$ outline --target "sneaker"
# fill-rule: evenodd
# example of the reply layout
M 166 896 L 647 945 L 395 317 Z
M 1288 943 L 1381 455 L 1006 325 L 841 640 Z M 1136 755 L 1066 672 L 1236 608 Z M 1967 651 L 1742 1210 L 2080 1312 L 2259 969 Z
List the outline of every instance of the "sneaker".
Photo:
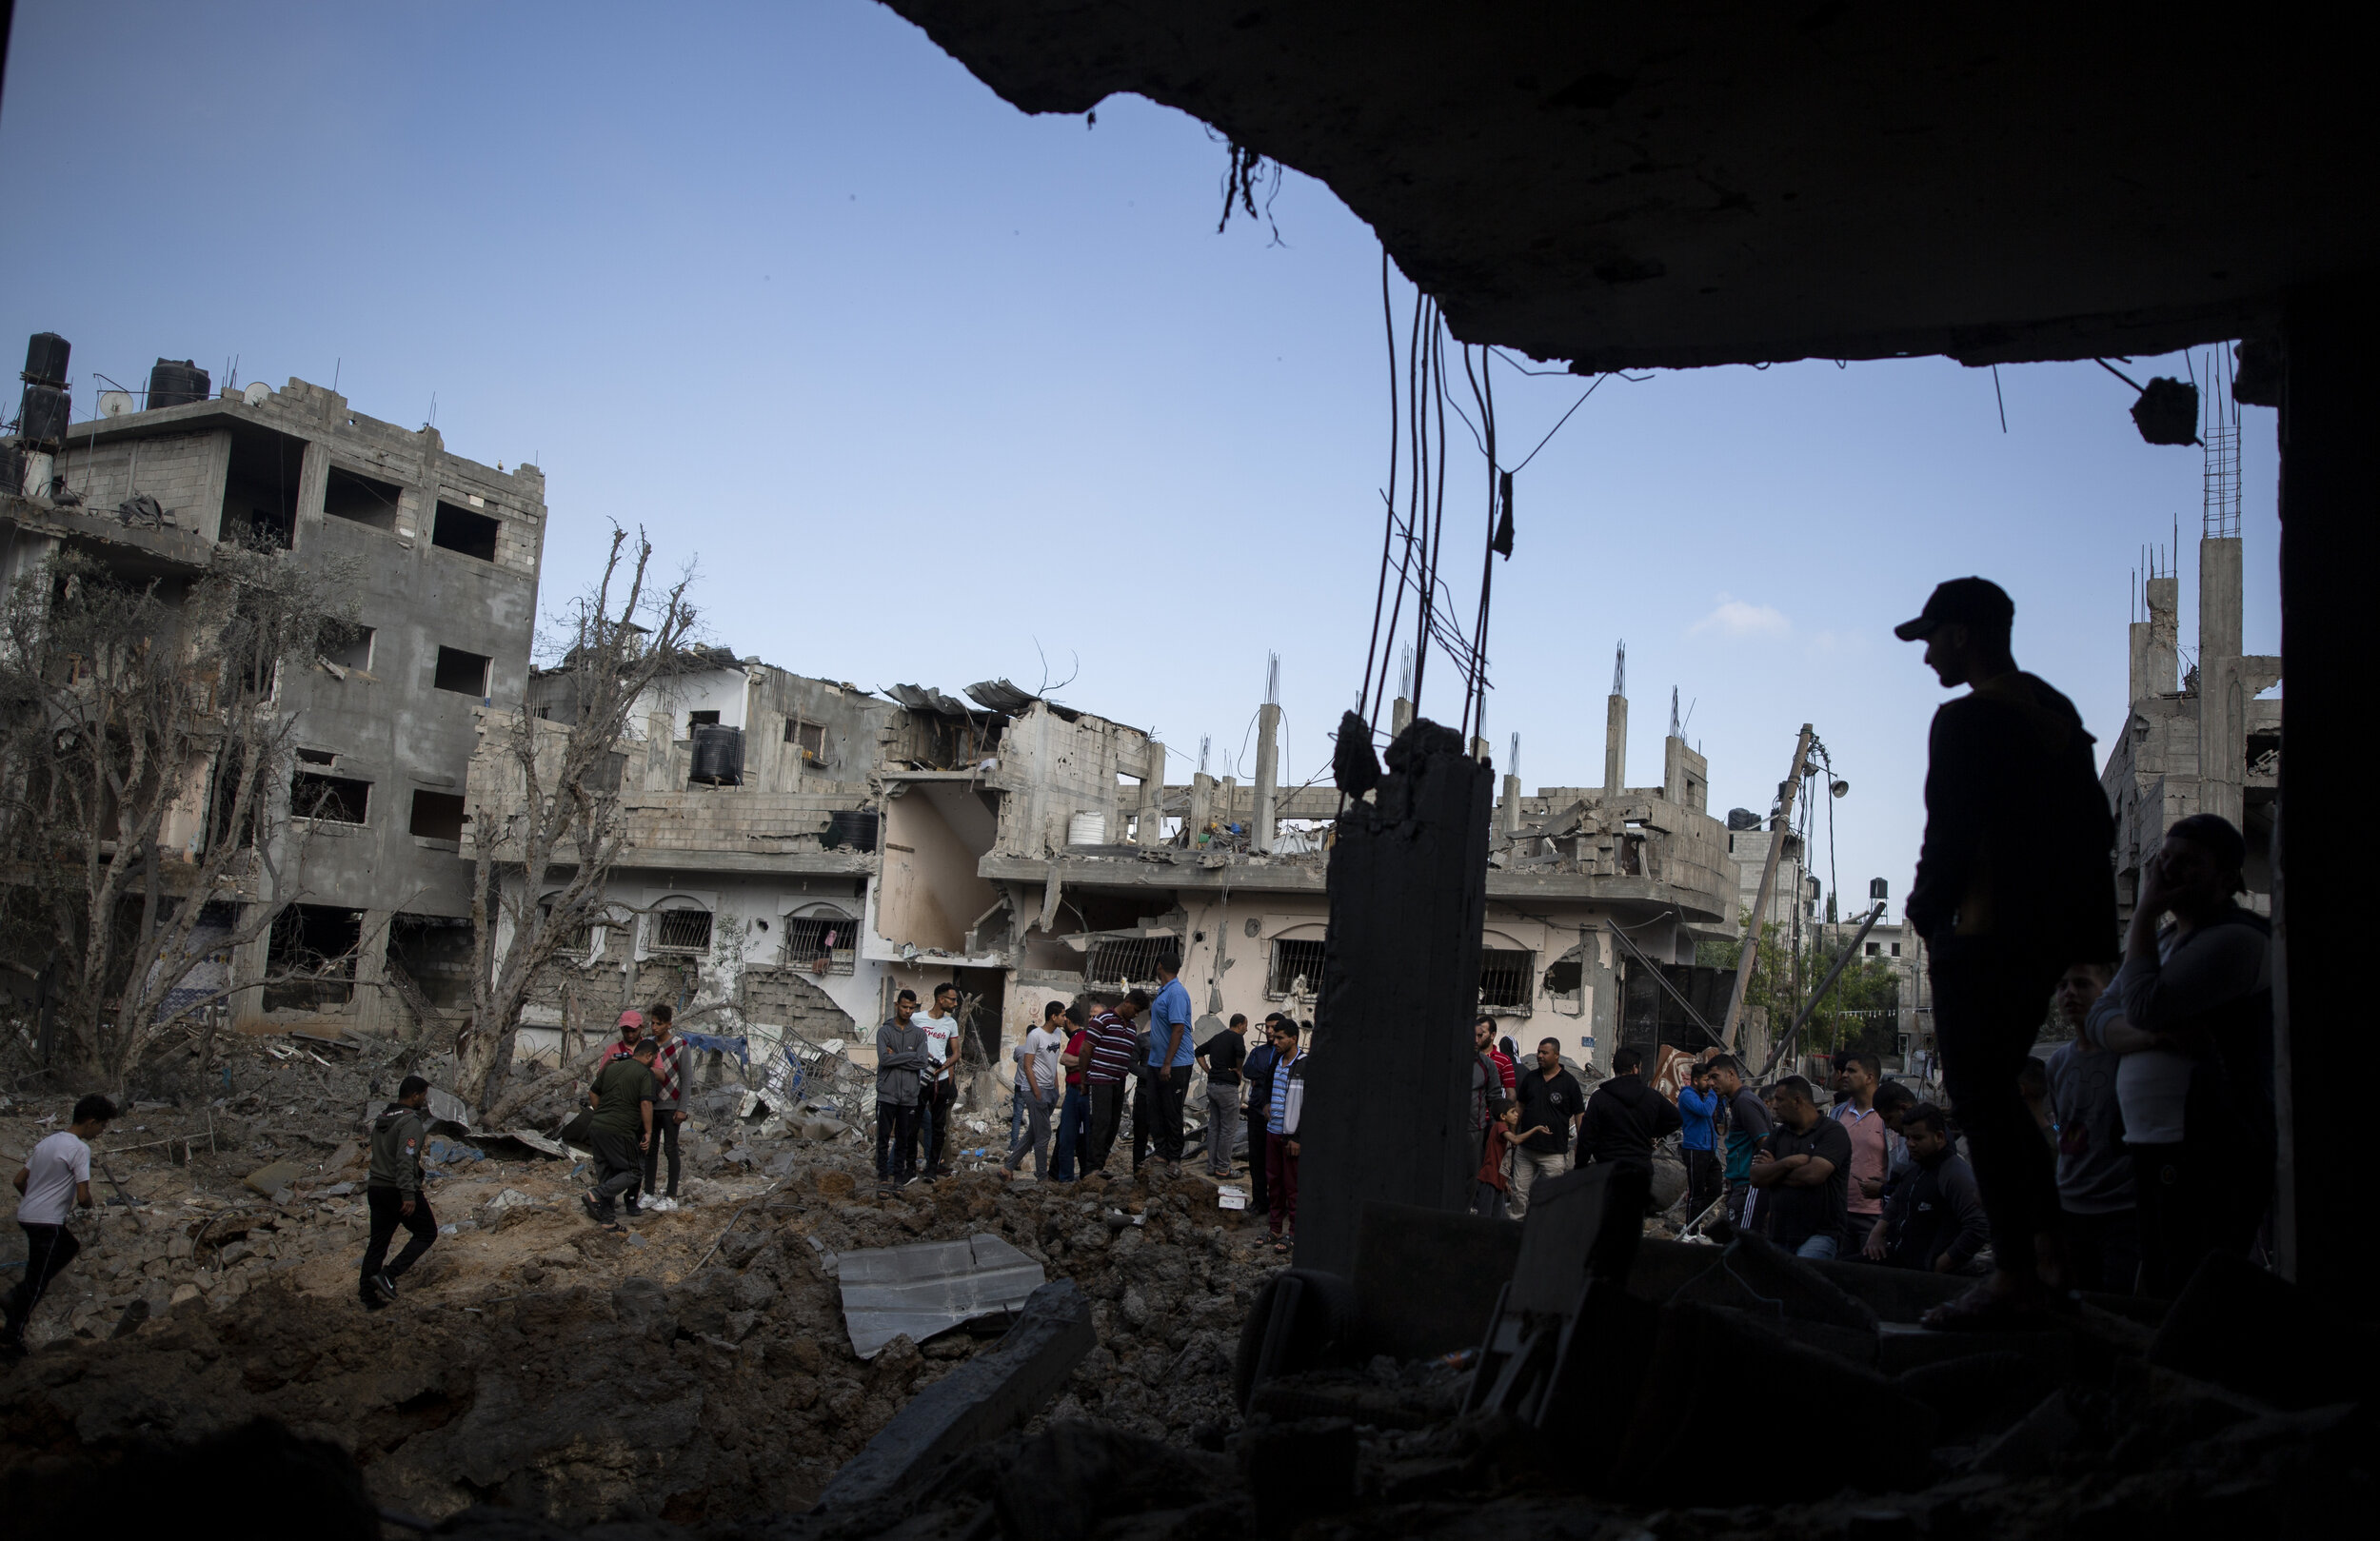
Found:
M 379 1294 L 375 1288 L 366 1287 L 359 1292 L 360 1305 L 368 1312 L 378 1312 L 386 1309 L 389 1302 Z
M 385 1270 L 374 1275 L 373 1283 L 377 1289 L 387 1299 L 393 1301 L 397 1295 L 397 1290 L 390 1274 Z
M 674 1198 L 664 1196 L 652 1201 L 646 1208 L 653 1213 L 667 1213 L 677 1211 L 680 1207 L 679 1201 Z
M 598 1224 L 608 1225 L 613 1224 L 613 1216 L 610 1211 L 601 1204 L 591 1195 L 583 1195 L 581 1201 L 585 1213 Z

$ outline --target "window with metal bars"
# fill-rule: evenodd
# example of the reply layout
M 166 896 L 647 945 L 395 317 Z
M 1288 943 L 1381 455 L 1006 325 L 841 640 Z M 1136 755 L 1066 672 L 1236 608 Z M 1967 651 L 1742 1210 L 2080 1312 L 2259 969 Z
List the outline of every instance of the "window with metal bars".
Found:
M 1318 939 L 1278 939 L 1273 943 L 1267 983 L 1267 998 L 1283 998 L 1289 995 L 1301 977 L 1307 993 L 1319 992 L 1326 942 Z
M 707 954 L 711 946 L 712 918 L 709 912 L 697 908 L 664 909 L 655 917 L 651 951 L 658 953 L 700 955 Z
M 853 975 L 857 952 L 857 920 L 841 915 L 803 917 L 787 917 L 784 920 L 783 958 L 785 962 L 815 974 Z
M 1533 1004 L 1532 984 L 1536 971 L 1534 951 L 1484 948 L 1481 953 L 1480 1003 L 1482 1007 L 1528 1011 Z
M 1160 962 L 1179 966 L 1182 941 L 1179 936 L 1169 936 L 1110 938 L 1092 942 L 1086 959 L 1083 978 L 1087 983 L 1121 986 L 1154 984 Z

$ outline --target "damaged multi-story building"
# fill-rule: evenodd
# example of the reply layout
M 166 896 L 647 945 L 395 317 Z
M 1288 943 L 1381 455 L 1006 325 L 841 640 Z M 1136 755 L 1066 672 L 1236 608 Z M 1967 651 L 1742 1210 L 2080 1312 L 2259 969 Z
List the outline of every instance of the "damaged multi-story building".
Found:
M 545 526 L 545 480 L 536 465 L 492 466 L 451 453 L 434 426 L 409 430 L 358 412 L 338 392 L 293 378 L 277 391 L 259 383 L 215 390 L 207 370 L 160 359 L 145 392 L 99 391 L 88 421 L 73 422 L 66 341 L 41 333 L 30 351 L 20 434 L 9 447 L 0 581 L 14 583 L 69 547 L 127 580 L 181 584 L 206 571 L 224 543 L 264 540 L 353 595 L 356 623 L 344 645 L 279 675 L 273 708 L 291 719 L 296 763 L 289 781 L 271 790 L 276 814 L 296 808 L 275 853 L 233 903 L 295 901 L 257 941 L 214 964 L 234 984 L 229 1016 L 241 1024 L 325 1017 L 369 1032 L 407 1027 L 460 1004 L 469 994 L 469 865 L 460 859 L 465 789 L 480 708 L 519 698 L 526 680 Z
M 1177 965 L 1203 1015 L 1313 1014 L 1326 931 L 1325 866 L 1339 795 L 1329 787 L 1278 785 L 1279 707 L 1259 709 L 1257 777 L 1166 779 L 1167 748 L 1146 732 L 990 681 L 956 698 L 927 686 L 896 686 L 884 697 L 720 652 L 655 687 L 620 749 L 636 788 L 625 800 L 628 842 L 608 888 L 620 923 L 580 938 L 533 1007 L 531 1038 L 649 999 L 669 999 L 696 1030 L 865 1045 L 898 989 L 960 985 L 979 1063 L 995 1067 L 1049 999 L 1155 982 L 1160 962 Z M 1616 691 L 1602 783 L 1523 790 L 1510 776 L 1495 815 L 1478 1005 L 1528 1044 L 1551 1036 L 1575 1061 L 1599 1065 L 1624 1037 L 1697 1043 L 1656 974 L 1718 1021 L 1725 990 L 1692 966 L 1697 938 L 1735 934 L 1738 876 L 1724 826 L 1707 812 L 1707 762 L 1673 732 L 1660 786 L 1625 786 L 1627 701 Z M 490 739 L 476 761 L 470 797 L 502 815 L 504 751 Z M 566 699 L 566 690 L 532 682 L 531 703 Z

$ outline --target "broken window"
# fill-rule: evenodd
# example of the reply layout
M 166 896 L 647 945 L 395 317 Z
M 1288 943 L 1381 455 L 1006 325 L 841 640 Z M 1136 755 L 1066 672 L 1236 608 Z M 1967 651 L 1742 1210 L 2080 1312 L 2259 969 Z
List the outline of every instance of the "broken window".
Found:
M 692 907 L 662 909 L 655 917 L 649 951 L 657 954 L 707 955 L 711 947 L 712 917 L 708 911 Z
M 385 956 L 393 972 L 402 971 L 424 1000 L 440 1011 L 466 1011 L 471 1006 L 474 967 L 473 926 L 467 919 L 399 914 L 391 918 Z
M 1113 938 L 1093 941 L 1088 951 L 1084 972 L 1085 982 L 1120 986 L 1155 983 L 1159 963 L 1179 966 L 1182 940 L 1178 935 L 1168 934 L 1155 937 Z
M 352 1000 L 356 958 L 362 941 L 362 911 L 292 903 L 275 917 L 268 934 L 266 986 L 262 1002 L 264 1010 L 316 1010 Z
M 500 521 L 489 516 L 442 500 L 437 503 L 431 544 L 492 563 L 496 559 Z
M 401 491 L 396 485 L 333 465 L 327 472 L 323 510 L 326 515 L 361 524 L 385 531 L 393 530 Z
M 292 776 L 291 817 L 355 825 L 366 824 L 370 783 L 364 780 L 311 772 L 301 771 Z
M 218 540 L 228 543 L 254 543 L 288 549 L 292 543 L 305 442 L 274 431 L 243 427 L 233 432 L 218 527 Z
M 1536 971 L 1534 951 L 1484 948 L 1481 953 L 1480 1003 L 1482 1007 L 1528 1010 L 1533 1004 L 1531 986 Z
M 718 725 L 721 720 L 721 711 L 712 709 L 689 711 L 687 715 L 687 736 L 691 739 L 693 728 L 704 725 Z
M 301 763 L 323 766 L 329 766 L 335 763 L 337 757 L 335 753 L 326 750 L 307 748 L 299 748 L 294 751 L 295 760 Z
M 464 796 L 416 789 L 413 794 L 408 832 L 414 836 L 442 840 L 460 841 L 466 816 Z
M 365 626 L 346 627 L 327 637 L 320 656 L 327 662 L 346 669 L 368 671 L 371 665 L 373 644 L 376 634 L 375 628 Z
M 1320 987 L 1326 942 L 1317 939 L 1278 939 L 1273 943 L 1266 990 L 1268 998 L 1283 998 L 1299 987 L 1301 978 L 1304 993 L 1317 993 Z
M 826 733 L 824 725 L 788 718 L 784 723 L 783 741 L 795 746 L 800 759 L 807 763 L 823 764 L 825 756 Z
M 1864 957 L 1878 957 L 1880 952 L 1880 943 L 1870 941 L 1865 944 L 1864 951 Z
M 487 657 L 442 645 L 438 650 L 433 680 L 435 688 L 474 697 L 486 697 L 491 660 Z
M 851 975 L 854 971 L 858 942 L 858 920 L 838 912 L 806 916 L 786 916 L 782 955 L 785 962 L 815 974 Z

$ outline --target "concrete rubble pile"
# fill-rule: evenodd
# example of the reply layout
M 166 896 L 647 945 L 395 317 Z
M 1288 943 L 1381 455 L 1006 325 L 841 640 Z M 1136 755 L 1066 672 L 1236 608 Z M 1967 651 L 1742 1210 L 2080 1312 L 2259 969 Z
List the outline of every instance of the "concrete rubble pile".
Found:
M 363 1227 L 348 1176 L 309 1169 L 268 1195 L 235 1190 L 258 1152 L 208 1160 L 203 1135 L 188 1168 L 124 1156 L 110 1163 L 138 1200 L 139 1231 L 121 1206 L 83 1228 L 89 1246 L 43 1309 L 30 1359 L 0 1373 L 0 1481 L 12 1507 L 70 1491 L 149 1435 L 204 1439 L 263 1417 L 351 1455 L 373 1503 L 436 1521 L 480 1503 L 570 1527 L 632 1516 L 689 1525 L 804 1509 L 915 1393 L 998 1342 L 1000 1324 L 892 1340 L 864 1360 L 853 1352 L 832 1263 L 885 1248 L 990 1236 L 1087 1295 L 1101 1344 L 1066 1381 L 1059 1409 L 1179 1443 L 1220 1440 L 1232 1415 L 1229 1373 L 1235 1335 L 1269 1268 L 1257 1231 L 1227 1232 L 1211 1185 L 1184 1178 L 1166 1188 L 1101 1178 L 1061 1187 L 966 1175 L 881 1196 L 854 1141 L 788 1143 L 792 1163 L 777 1177 L 735 1165 L 691 1185 L 698 1203 L 603 1232 L 577 1213 L 569 1163 L 440 1137 L 449 1160 L 429 1190 L 446 1232 L 388 1310 L 367 1315 L 354 1300 Z M 12 1149 L 24 1138 L 21 1103 L 0 1124 Z

